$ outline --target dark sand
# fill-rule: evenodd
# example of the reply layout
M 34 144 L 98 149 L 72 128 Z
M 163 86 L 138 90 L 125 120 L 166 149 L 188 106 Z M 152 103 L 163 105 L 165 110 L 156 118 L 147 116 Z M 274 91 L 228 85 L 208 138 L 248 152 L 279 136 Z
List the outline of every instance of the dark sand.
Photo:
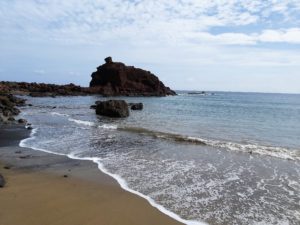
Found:
M 59 156 L 38 151 L 26 148 L 22 148 L 18 146 L 20 140 L 28 136 L 29 132 L 21 126 L 2 126 L 0 129 L 0 172 L 4 177 L 6 181 L 6 186 L 0 189 L 0 225 L 117 225 L 141 225 L 154 224 L 156 225 L 181 224 L 152 207 L 146 200 L 123 190 L 115 180 L 101 172 L 94 163 L 87 161 L 82 161 L 70 159 L 64 156 Z

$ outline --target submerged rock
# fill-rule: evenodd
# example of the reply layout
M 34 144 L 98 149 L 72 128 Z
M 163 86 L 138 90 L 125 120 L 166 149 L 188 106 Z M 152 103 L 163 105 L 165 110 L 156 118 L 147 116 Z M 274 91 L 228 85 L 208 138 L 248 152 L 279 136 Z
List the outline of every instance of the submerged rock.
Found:
M 129 112 L 128 105 L 124 100 L 110 100 L 106 101 L 97 101 L 96 104 L 96 114 L 111 117 L 127 117 L 129 116 Z
M 132 111 L 133 110 L 142 110 L 143 108 L 143 103 L 130 103 L 129 105 Z
M 18 158 L 23 159 L 27 159 L 33 156 L 29 155 L 23 155 L 25 156 L 21 156 Z
M 204 91 L 200 91 L 202 92 L 188 92 L 189 95 L 206 95 L 206 92 Z
M 26 124 L 27 122 L 27 120 L 23 119 L 18 119 L 18 123 L 21 124 Z
M 157 96 L 176 95 L 176 93 L 169 88 L 164 85 L 155 75 L 148 71 L 130 66 L 126 66 L 125 64 L 118 62 L 113 62 L 111 56 L 104 59 L 106 63 L 98 67 L 96 72 L 92 73 L 92 79 L 90 83 L 90 87 L 96 92 L 105 96 L 122 96 L 120 95 L 129 96 Z

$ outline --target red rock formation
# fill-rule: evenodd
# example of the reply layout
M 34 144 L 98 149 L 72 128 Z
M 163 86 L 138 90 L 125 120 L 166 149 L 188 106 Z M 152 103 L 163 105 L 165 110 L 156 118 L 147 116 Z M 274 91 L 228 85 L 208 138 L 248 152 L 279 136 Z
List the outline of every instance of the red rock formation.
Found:
M 92 79 L 90 83 L 90 87 L 96 92 L 103 95 L 110 96 L 116 96 L 120 95 L 131 96 L 157 96 L 176 95 L 176 93 L 168 87 L 165 86 L 155 75 L 148 71 L 143 70 L 132 66 L 126 66 L 125 64 L 118 62 L 113 62 L 111 56 L 104 59 L 106 63 L 98 67 L 96 72 L 92 73 Z

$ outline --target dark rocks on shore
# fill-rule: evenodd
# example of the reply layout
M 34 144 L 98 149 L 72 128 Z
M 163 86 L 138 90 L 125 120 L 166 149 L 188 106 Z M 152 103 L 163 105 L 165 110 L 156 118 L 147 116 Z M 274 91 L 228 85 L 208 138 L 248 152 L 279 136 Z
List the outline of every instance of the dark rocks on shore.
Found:
M 15 118 L 11 116 L 9 117 L 8 117 L 7 121 L 12 122 L 16 121 L 15 120 Z
M 4 178 L 0 173 L 0 188 L 3 188 L 4 187 L 6 183 Z
M 129 116 L 129 112 L 128 105 L 124 100 L 110 100 L 106 101 L 97 101 L 96 104 L 96 114 L 110 117 L 114 117 L 118 118 L 127 117 Z
M 56 94 L 47 92 L 31 92 L 30 94 L 29 92 L 29 96 L 34 97 L 56 97 Z
M 90 83 L 90 86 L 93 91 L 99 94 L 106 96 L 157 96 L 176 95 L 176 93 L 168 87 L 167 87 L 159 80 L 157 76 L 148 71 L 130 66 L 126 66 L 125 64 L 118 62 L 113 62 L 111 56 L 104 59 L 106 63 L 98 67 L 96 72 L 92 73 L 92 79 Z
M 96 105 L 92 105 L 91 104 L 90 109 L 96 109 L 97 106 Z
M 133 110 L 142 110 L 143 108 L 143 103 L 129 103 L 129 105 L 132 111 Z
M 14 116 L 18 115 L 20 112 L 21 111 L 17 108 L 15 107 L 20 106 L 24 106 L 26 100 L 13 96 L 12 94 L 1 92 L 2 89 L 0 84 L 0 123 L 8 123 L 15 122 Z

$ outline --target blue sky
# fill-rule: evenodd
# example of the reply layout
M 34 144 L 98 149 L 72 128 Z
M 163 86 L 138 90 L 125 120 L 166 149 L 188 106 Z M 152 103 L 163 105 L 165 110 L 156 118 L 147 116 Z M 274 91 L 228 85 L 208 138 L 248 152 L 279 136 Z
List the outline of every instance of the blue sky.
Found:
M 90 75 L 106 56 L 112 56 L 114 60 L 152 71 L 167 85 L 174 89 L 275 92 L 300 93 L 300 0 L 239 0 L 122 0 L 64 0 L 0 0 L 0 80 L 60 83 L 74 83 L 87 86 L 90 80 Z

